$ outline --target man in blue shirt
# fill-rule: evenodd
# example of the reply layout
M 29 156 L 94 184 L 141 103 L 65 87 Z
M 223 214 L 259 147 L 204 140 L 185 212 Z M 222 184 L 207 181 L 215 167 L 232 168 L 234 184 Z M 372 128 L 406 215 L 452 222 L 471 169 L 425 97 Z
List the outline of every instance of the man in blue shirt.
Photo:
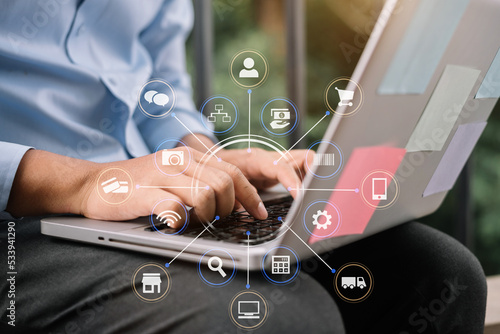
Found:
M 91 188 L 85 186 L 108 165 L 88 163 L 61 157 L 69 157 L 97 162 L 123 161 L 112 165 L 137 172 L 132 176 L 136 184 L 165 184 L 150 177 L 159 175 L 153 173 L 145 174 L 147 157 L 127 162 L 130 157 L 145 157 L 166 137 L 181 140 L 192 148 L 204 151 L 213 145 L 213 134 L 202 125 L 191 99 L 190 81 L 185 69 L 184 42 L 193 21 L 189 1 L 154 2 L 145 6 L 137 1 L 124 4 L 117 2 L 85 1 L 76 8 L 74 3 L 40 2 L 33 10 L 26 11 L 24 16 L 11 15 L 12 10 L 1 11 L 3 26 L 8 27 L 2 41 L 2 121 L 0 125 L 0 186 L 0 210 L 5 218 L 8 212 L 16 216 L 50 213 L 73 213 L 95 218 L 117 220 L 147 215 L 155 200 L 165 196 L 165 190 L 152 190 L 147 197 L 138 196 L 130 201 L 134 207 L 124 215 L 116 210 L 104 213 Z M 257 194 L 243 175 L 251 179 L 275 179 L 293 187 L 297 177 L 295 171 L 284 162 L 276 168 L 265 168 L 262 159 L 272 165 L 275 157 L 255 149 L 253 155 L 262 155 L 260 164 L 247 165 L 248 155 L 243 152 L 217 155 L 226 161 L 204 173 L 203 184 L 209 185 L 215 202 L 200 203 L 195 209 L 202 216 L 226 215 L 233 209 L 235 196 L 222 196 L 228 187 L 247 209 L 258 218 L 265 218 L 267 214 Z M 149 118 L 137 109 L 137 90 L 151 78 L 165 79 L 175 88 L 176 96 L 175 115 L 198 136 L 192 135 L 173 118 Z M 188 191 L 169 191 L 169 195 L 191 205 Z M 51 196 L 40 196 L 40 191 L 51 187 Z M 23 173 L 38 176 L 27 181 L 22 178 Z M 195 168 L 199 155 L 195 155 L 191 168 Z M 218 179 L 226 180 L 226 184 L 218 184 Z M 303 160 L 303 153 L 298 153 L 297 158 Z M 12 188 L 16 171 L 18 177 Z M 32 146 L 38 150 L 27 152 Z
M 97 219 L 124 220 L 148 215 L 157 200 L 170 198 L 194 207 L 195 213 L 200 219 L 212 219 L 217 214 L 223 216 L 229 214 L 238 202 L 257 218 L 267 218 L 267 213 L 254 186 L 280 182 L 292 187 L 299 181 L 296 171 L 284 161 L 274 167 L 275 155 L 260 150 L 219 152 L 220 161 L 209 161 L 199 177 L 193 173 L 207 147 L 214 146 L 213 133 L 203 126 L 191 98 L 190 80 L 185 69 L 185 41 L 193 22 L 191 2 L 186 0 L 150 1 L 90 1 L 39 1 L 28 5 L 13 1 L 2 3 L 0 49 L 0 218 L 11 220 L 16 217 L 58 213 L 74 213 Z M 18 290 L 18 327 L 54 330 L 105 328 L 121 323 L 124 330 L 132 331 L 147 328 L 176 328 L 180 332 L 198 332 L 210 324 L 218 334 L 227 328 L 236 328 L 226 319 L 227 299 L 214 304 L 213 289 L 201 286 L 187 264 L 179 264 L 172 275 L 177 288 L 166 311 L 159 305 L 141 305 L 128 288 L 125 295 L 120 292 L 129 285 L 130 269 L 154 257 L 109 249 L 100 254 L 96 247 L 78 245 L 67 250 L 74 255 L 81 252 L 84 259 L 55 254 L 61 243 L 39 235 L 37 223 L 25 219 L 18 227 L 18 236 L 38 236 L 28 245 L 18 247 L 18 261 L 26 263 L 43 254 L 42 266 L 30 265 L 30 269 L 23 269 L 29 286 Z M 174 185 L 172 189 L 152 189 L 135 195 L 121 208 L 106 205 L 93 190 L 97 175 L 110 166 L 122 168 L 130 173 L 135 184 Z M 176 96 L 175 115 L 193 134 L 171 117 L 157 118 L 146 117 L 137 107 L 137 91 L 151 78 L 161 78 L 174 86 Z M 164 138 L 177 138 L 189 146 L 176 148 L 174 143 L 168 148 L 184 152 L 191 157 L 190 169 L 180 177 L 167 177 L 151 168 L 151 153 Z M 92 254 L 92 262 L 106 260 L 121 262 L 112 286 L 107 284 L 104 292 L 113 294 L 113 301 L 101 304 L 99 294 L 87 294 L 87 300 L 74 295 L 82 288 L 97 286 L 95 273 L 90 268 L 78 274 L 68 269 L 68 262 L 86 265 L 90 259 L 82 254 Z M 194 177 L 203 185 L 209 185 L 203 199 L 194 203 L 189 190 L 174 186 L 190 186 Z M 327 293 L 311 279 L 309 294 L 323 296 L 329 309 L 337 309 Z M 325 328 L 341 327 L 339 317 L 315 316 L 312 309 L 305 314 L 327 323 Z M 75 307 L 77 320 L 62 319 L 59 314 Z M 184 212 L 171 201 L 159 208 L 156 213 L 166 210 Z M 132 314 L 144 317 L 144 323 L 125 324 Z M 43 288 L 29 294 L 28 287 L 36 287 L 41 275 L 45 276 Z M 252 287 L 262 286 L 261 292 L 272 289 L 259 278 L 253 281 Z M 61 296 L 63 283 L 59 280 L 78 282 Z M 110 306 L 125 296 L 127 300 L 117 310 Z M 182 321 L 175 313 L 190 315 L 183 325 L 175 323 Z M 300 294 L 288 292 L 289 300 L 299 300 Z M 294 152 L 297 161 L 304 161 L 304 152 Z M 196 309 L 207 317 L 205 324 L 200 322 Z M 57 264 L 49 275 L 50 262 L 57 259 Z M 112 264 L 102 261 L 103 268 L 112 269 Z M 63 302 L 59 307 L 53 298 L 57 296 Z M 120 317 L 111 321 L 110 313 Z M 173 175 L 178 166 L 170 166 Z M 183 288 L 182 282 L 193 282 Z M 235 292 L 226 289 L 227 296 Z M 23 230 L 32 227 L 35 231 Z
M 201 220 L 228 214 L 240 204 L 256 218 L 263 219 L 268 215 L 255 189 L 279 183 L 292 187 L 300 180 L 296 170 L 284 160 L 274 167 L 275 154 L 259 150 L 221 151 L 218 155 L 223 161 L 209 161 L 200 176 L 192 172 L 201 161 L 203 154 L 215 141 L 213 134 L 200 123 L 199 116 L 191 100 L 190 80 L 186 73 L 184 43 L 193 21 L 191 3 L 187 0 L 111 1 L 101 0 L 42 0 L 28 4 L 17 1 L 3 1 L 0 19 L 0 219 L 11 220 L 16 217 L 63 213 L 74 213 L 97 219 L 124 220 L 147 215 L 158 200 L 169 198 L 193 207 Z M 39 232 L 39 218 L 18 221 L 16 251 L 19 270 L 17 296 L 17 326 L 31 331 L 72 332 L 134 332 L 223 333 L 235 330 L 226 312 L 229 299 L 243 286 L 244 277 L 238 283 L 217 290 L 199 283 L 194 265 L 179 262 L 171 272 L 174 288 L 164 302 L 148 304 L 136 299 L 130 288 L 130 272 L 143 262 L 162 262 L 162 258 L 42 237 Z M 408 224 L 375 237 L 350 245 L 348 250 L 335 250 L 336 259 L 365 259 L 375 267 L 381 257 L 389 264 L 394 248 L 410 248 L 417 253 L 396 261 L 400 264 L 428 254 L 439 244 L 447 251 L 426 260 L 438 279 L 455 275 L 468 290 L 460 291 L 462 300 L 469 296 L 467 305 L 478 310 L 451 324 L 450 317 L 464 313 L 460 302 L 453 302 L 447 315 L 414 318 L 415 325 L 407 320 L 420 305 L 427 305 L 446 284 L 433 285 L 417 275 L 402 279 L 398 289 L 387 288 L 388 298 L 376 294 L 357 309 L 340 304 L 346 326 L 356 332 L 385 332 L 410 328 L 436 328 L 441 331 L 459 328 L 465 333 L 481 332 L 477 319 L 484 318 L 484 279 L 477 261 L 466 251 L 449 238 L 421 226 Z M 339 310 L 332 298 L 331 275 L 318 273 L 314 259 L 304 262 L 304 271 L 315 275 L 318 281 L 302 273 L 293 285 L 276 287 L 252 273 L 252 287 L 270 298 L 272 312 L 262 331 L 295 333 L 312 332 L 340 333 L 344 331 Z M 208 187 L 201 200 L 193 200 L 189 191 L 180 187 L 137 193 L 119 210 L 103 202 L 93 188 L 99 174 L 111 166 L 127 170 L 136 184 L 192 185 L 193 179 Z M 192 130 L 192 134 L 171 117 L 150 118 L 137 109 L 137 91 L 152 77 L 168 81 L 176 90 L 175 115 Z M 167 147 L 192 157 L 192 169 L 179 178 L 170 178 L 151 170 L 152 152 L 165 137 L 181 140 L 189 147 Z M 461 259 L 443 269 L 442 262 L 449 252 L 460 253 Z M 399 303 L 393 301 L 409 290 L 407 307 L 397 311 Z M 182 213 L 174 200 L 154 211 L 172 210 Z M 293 156 L 300 166 L 304 165 L 305 151 L 293 151 Z M 2 322 L 7 322 L 8 306 L 2 301 Z M 415 244 L 416 234 L 428 244 Z M 388 276 L 397 269 L 401 274 L 400 266 L 383 273 Z M 359 249 L 379 250 L 367 255 Z M 397 240 L 401 245 L 390 244 L 386 240 Z M 388 327 L 395 313 L 398 320 Z M 172 174 L 178 171 L 176 166 L 170 166 Z M 424 272 L 426 268 L 409 264 Z M 2 292 L 8 290 L 3 279 Z M 356 320 L 361 314 L 366 321 Z

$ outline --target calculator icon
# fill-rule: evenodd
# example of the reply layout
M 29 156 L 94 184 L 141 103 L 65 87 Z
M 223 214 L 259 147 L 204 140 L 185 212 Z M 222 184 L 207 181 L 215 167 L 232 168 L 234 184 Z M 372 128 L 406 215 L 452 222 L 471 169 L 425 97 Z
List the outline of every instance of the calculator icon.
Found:
M 272 274 L 290 274 L 290 256 L 272 256 L 272 263 L 271 261 L 272 269 Z

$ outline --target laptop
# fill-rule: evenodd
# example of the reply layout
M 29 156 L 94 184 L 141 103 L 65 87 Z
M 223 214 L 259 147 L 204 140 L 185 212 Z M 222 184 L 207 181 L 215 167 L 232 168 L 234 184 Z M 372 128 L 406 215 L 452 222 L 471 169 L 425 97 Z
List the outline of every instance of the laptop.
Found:
M 222 249 L 221 266 L 255 270 L 282 262 L 295 262 L 342 246 L 411 220 L 427 215 L 438 209 L 471 152 L 497 100 L 494 96 L 479 98 L 482 86 L 500 46 L 500 35 L 491 32 L 500 31 L 500 3 L 490 0 L 451 1 L 447 0 L 396 1 L 387 0 L 352 75 L 344 84 L 334 82 L 324 95 L 331 111 L 329 126 L 316 150 L 321 157 L 305 176 L 298 196 L 293 200 L 284 189 L 273 189 L 262 196 L 269 213 L 268 219 L 258 221 L 242 210 L 222 219 L 197 226 L 193 223 L 180 235 L 169 235 L 170 229 L 166 224 L 156 224 L 153 216 L 125 222 L 108 222 L 73 216 L 48 217 L 41 221 L 41 230 L 44 235 L 159 255 L 172 259 L 207 263 L 203 256 L 209 249 Z M 432 115 L 445 110 L 428 110 L 451 103 L 459 108 L 439 130 L 439 140 L 418 146 L 416 140 L 432 127 Z M 241 315 L 252 316 L 254 305 L 240 305 Z M 456 146 L 465 141 L 471 147 L 457 152 Z M 429 29 L 437 22 L 443 23 L 438 30 Z M 461 96 L 442 97 L 451 91 Z M 443 10 L 451 2 L 453 11 Z M 297 256 L 291 256 L 287 249 L 292 249 Z M 459 82 L 449 78 L 465 78 Z M 463 99 L 458 105 L 453 99 Z

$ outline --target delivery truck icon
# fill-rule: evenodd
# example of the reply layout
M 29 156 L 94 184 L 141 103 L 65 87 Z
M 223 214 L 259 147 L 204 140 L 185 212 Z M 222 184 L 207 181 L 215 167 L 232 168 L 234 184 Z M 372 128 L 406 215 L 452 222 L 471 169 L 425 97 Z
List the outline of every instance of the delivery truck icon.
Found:
M 342 277 L 341 280 L 341 286 L 345 289 L 349 288 L 352 289 L 355 287 L 360 287 L 358 288 L 363 289 L 367 286 L 363 277 Z

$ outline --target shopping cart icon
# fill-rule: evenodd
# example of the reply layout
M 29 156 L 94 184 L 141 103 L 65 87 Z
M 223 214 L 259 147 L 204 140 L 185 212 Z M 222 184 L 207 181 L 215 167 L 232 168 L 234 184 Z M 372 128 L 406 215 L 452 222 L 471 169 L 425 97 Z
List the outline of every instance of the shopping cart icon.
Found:
M 353 99 L 354 91 L 346 90 L 342 90 L 335 87 L 335 88 L 338 92 L 340 100 L 341 101 L 337 104 L 340 106 L 344 106 L 346 105 L 351 106 L 354 104 L 351 102 L 345 103 L 348 101 L 352 101 Z

